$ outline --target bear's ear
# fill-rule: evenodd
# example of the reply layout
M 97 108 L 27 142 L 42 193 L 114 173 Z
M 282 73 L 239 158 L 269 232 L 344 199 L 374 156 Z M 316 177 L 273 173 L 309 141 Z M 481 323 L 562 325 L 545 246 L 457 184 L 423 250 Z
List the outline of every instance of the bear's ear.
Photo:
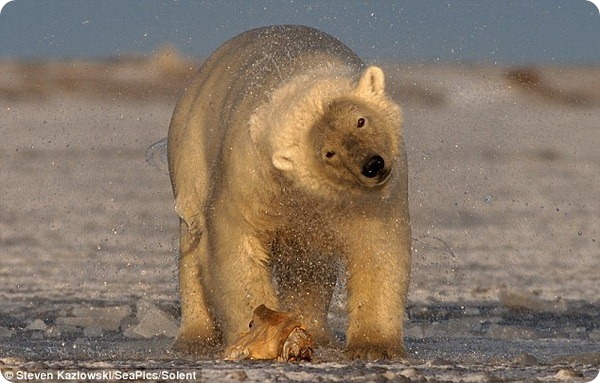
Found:
M 274 153 L 271 158 L 272 163 L 275 168 L 279 170 L 285 171 L 289 171 L 293 169 L 294 166 L 290 154 L 283 150 L 281 150 Z
M 360 93 L 370 93 L 376 95 L 382 95 L 385 90 L 385 77 L 383 72 L 381 68 L 374 66 L 369 66 L 364 72 L 360 78 L 357 87 L 357 91 Z

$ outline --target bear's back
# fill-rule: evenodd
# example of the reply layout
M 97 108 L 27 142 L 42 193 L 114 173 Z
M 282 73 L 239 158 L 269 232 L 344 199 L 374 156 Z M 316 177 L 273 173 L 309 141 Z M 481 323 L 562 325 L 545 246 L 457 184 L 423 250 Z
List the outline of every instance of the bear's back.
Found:
M 349 67 L 358 75 L 364 64 L 352 50 L 332 36 L 313 28 L 294 25 L 283 25 L 258 28 L 243 33 L 234 37 L 223 44 L 207 59 L 181 99 L 174 113 L 169 140 L 183 137 L 179 130 L 205 130 L 198 138 L 206 149 L 207 160 L 216 158 L 227 129 L 236 126 L 245 125 L 250 115 L 260 103 L 268 100 L 269 94 L 287 80 L 296 75 L 312 69 L 332 65 Z
M 190 210 L 179 214 L 186 218 L 198 212 L 200 208 L 196 199 L 205 200 L 210 182 L 214 181 L 214 170 L 218 168 L 222 158 L 221 150 L 228 134 L 235 135 L 247 126 L 250 116 L 262 102 L 268 101 L 270 94 L 291 78 L 316 68 L 331 66 L 338 66 L 347 68 L 358 77 L 365 63 L 349 48 L 333 36 L 313 28 L 294 25 L 281 25 L 254 29 L 235 36 L 219 47 L 204 63 L 177 104 L 170 125 L 168 139 L 169 167 L 179 210 Z
M 241 34 L 229 40 L 214 52 L 202 67 L 200 75 L 209 76 L 214 79 L 219 78 L 218 82 L 212 82 L 204 89 L 224 93 L 223 105 L 224 111 L 239 112 L 246 116 L 246 103 L 251 108 L 250 113 L 262 101 L 266 100 L 266 95 L 294 76 L 312 69 L 329 65 L 343 65 L 359 71 L 364 65 L 358 56 L 349 48 L 337 39 L 319 30 L 303 26 L 291 25 L 283 25 L 254 29 Z M 229 109 L 238 108 L 234 111 Z

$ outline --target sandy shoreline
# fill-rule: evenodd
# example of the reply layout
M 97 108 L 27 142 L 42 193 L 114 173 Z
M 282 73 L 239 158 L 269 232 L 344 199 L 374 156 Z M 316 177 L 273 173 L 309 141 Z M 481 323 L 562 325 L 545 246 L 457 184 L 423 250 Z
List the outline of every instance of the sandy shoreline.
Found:
M 436 381 L 561 380 L 559 370 L 572 369 L 575 381 L 590 381 L 600 366 L 600 300 L 597 280 L 600 267 L 600 150 L 600 68 L 541 68 L 539 85 L 520 85 L 507 76 L 508 68 L 480 67 L 422 67 L 389 65 L 390 84 L 406 110 L 405 136 L 410 168 L 410 201 L 413 224 L 414 256 L 407 339 L 411 362 L 363 364 L 338 361 L 333 350 L 322 350 L 321 362 L 314 365 L 240 364 L 183 359 L 166 351 L 171 338 L 126 338 L 122 327 L 135 325 L 137 304 L 146 299 L 177 320 L 178 310 L 175 268 L 177 227 L 168 176 L 145 163 L 145 148 L 165 136 L 179 88 L 189 74 L 183 62 L 170 69 L 137 71 L 120 66 L 116 82 L 106 82 L 107 68 L 65 74 L 61 80 L 45 81 L 45 88 L 24 87 L 23 70 L 13 63 L 0 82 L 1 137 L 0 158 L 0 367 L 31 369 L 167 368 L 200 369 L 205 379 L 260 381 L 272 379 L 386 381 Z M 86 337 L 83 326 L 60 327 L 56 318 L 73 317 L 73 308 L 119 306 L 132 308 L 115 331 L 104 330 L 101 337 Z M 42 330 L 25 329 L 37 318 L 48 327 Z M 89 88 L 89 76 L 95 77 L 96 90 Z M 70 77 L 69 87 L 56 87 Z M 51 329 L 61 329 L 61 335 L 52 336 Z

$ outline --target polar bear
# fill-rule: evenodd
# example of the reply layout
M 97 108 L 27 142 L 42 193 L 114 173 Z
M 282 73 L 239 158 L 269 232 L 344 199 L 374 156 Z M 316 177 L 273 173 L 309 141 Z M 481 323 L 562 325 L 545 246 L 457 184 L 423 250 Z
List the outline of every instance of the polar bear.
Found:
M 327 312 L 341 266 L 347 274 L 347 308 L 346 351 L 350 358 L 392 358 L 404 356 L 403 333 L 404 310 L 409 280 L 411 239 L 407 190 L 407 166 L 401 130 L 402 118 L 400 107 L 385 94 L 384 74 L 379 67 L 367 67 L 347 46 L 328 34 L 309 27 L 284 25 L 260 28 L 245 32 L 227 41 L 208 58 L 176 106 L 168 133 L 168 163 L 181 230 L 179 270 L 182 317 L 174 348 L 199 354 L 207 344 L 228 345 L 247 329 L 253 310 L 260 305 L 297 313 L 318 345 L 333 340 L 327 324 Z

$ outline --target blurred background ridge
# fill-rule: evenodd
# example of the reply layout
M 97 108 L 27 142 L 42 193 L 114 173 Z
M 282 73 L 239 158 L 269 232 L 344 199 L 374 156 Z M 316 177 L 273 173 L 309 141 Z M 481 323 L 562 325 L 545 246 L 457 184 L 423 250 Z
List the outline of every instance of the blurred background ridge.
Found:
M 341 39 L 362 57 L 414 61 L 453 61 L 517 65 L 552 62 L 570 64 L 588 64 L 600 61 L 600 19 L 597 6 L 587 0 L 543 0 L 504 2 L 465 0 L 458 2 L 440 1 L 340 2 L 333 0 L 283 1 L 235 0 L 228 2 L 206 1 L 151 1 L 141 2 L 113 0 L 97 1 L 77 1 L 57 0 L 41 2 L 37 0 L 19 0 L 7 3 L 0 16 L 0 58 L 92 58 L 132 54 L 145 55 L 168 43 L 188 57 L 205 57 L 225 40 L 245 30 L 265 25 L 290 23 L 301 24 L 319 28 Z

